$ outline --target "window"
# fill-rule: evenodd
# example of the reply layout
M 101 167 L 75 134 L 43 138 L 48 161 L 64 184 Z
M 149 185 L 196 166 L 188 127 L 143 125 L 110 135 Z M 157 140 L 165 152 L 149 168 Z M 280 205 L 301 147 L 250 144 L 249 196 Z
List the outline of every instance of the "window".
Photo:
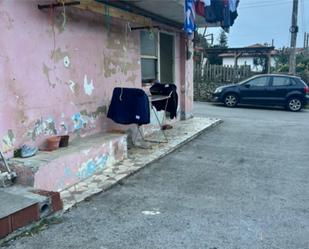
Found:
M 252 87 L 263 87 L 268 86 L 269 77 L 259 77 L 257 78 L 256 78 L 248 82 L 246 85 L 250 85 Z
M 283 77 L 273 77 L 273 81 L 272 85 L 275 87 L 283 86 L 287 86 L 292 85 L 292 83 L 290 79 L 291 78 Z
M 141 31 L 140 33 L 141 49 L 141 65 L 142 83 L 149 83 L 158 78 L 158 34 L 154 32 L 145 31 Z

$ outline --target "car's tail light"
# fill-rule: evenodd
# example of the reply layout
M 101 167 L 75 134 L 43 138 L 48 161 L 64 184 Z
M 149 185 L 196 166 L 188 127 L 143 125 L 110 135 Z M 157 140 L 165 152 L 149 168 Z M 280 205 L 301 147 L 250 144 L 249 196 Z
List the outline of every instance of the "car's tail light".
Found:
M 309 94 L 309 87 L 307 86 L 306 85 L 304 89 L 305 93 L 305 94 Z

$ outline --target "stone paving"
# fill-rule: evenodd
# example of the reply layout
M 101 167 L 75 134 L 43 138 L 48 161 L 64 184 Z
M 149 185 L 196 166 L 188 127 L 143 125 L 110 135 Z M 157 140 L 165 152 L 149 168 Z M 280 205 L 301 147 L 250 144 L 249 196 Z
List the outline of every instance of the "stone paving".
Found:
M 136 172 L 147 165 L 163 157 L 185 143 L 190 141 L 208 128 L 218 125 L 222 120 L 211 118 L 193 118 L 188 120 L 178 122 L 173 124 L 173 129 L 167 130 L 165 132 L 169 141 L 168 143 L 157 143 L 143 142 L 139 140 L 137 141 L 140 146 L 136 146 L 128 150 L 128 158 L 123 161 L 103 170 L 104 171 L 97 172 L 91 177 L 61 192 L 61 196 L 64 206 L 64 211 L 69 209 L 79 202 L 80 202 L 93 195 L 99 193 L 108 189 L 121 180 Z M 148 139 L 163 140 L 163 136 L 159 130 L 147 138 Z

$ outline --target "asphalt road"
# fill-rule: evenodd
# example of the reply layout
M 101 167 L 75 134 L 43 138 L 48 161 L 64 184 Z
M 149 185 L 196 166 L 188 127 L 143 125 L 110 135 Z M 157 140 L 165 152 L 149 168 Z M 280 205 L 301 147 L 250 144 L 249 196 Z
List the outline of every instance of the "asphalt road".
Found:
M 309 249 L 309 111 L 294 113 L 273 109 L 238 108 L 233 109 L 197 102 L 195 110 L 196 116 L 219 117 L 225 121 L 220 126 L 208 131 L 193 141 L 129 178 L 105 193 L 100 194 L 81 204 L 76 208 L 64 215 L 62 222 L 31 237 L 20 238 L 8 247 L 14 249 L 70 248 L 75 249 L 118 249 L 145 248 L 154 249 L 159 248 L 174 249 L 178 248 L 199 249 L 261 249 Z

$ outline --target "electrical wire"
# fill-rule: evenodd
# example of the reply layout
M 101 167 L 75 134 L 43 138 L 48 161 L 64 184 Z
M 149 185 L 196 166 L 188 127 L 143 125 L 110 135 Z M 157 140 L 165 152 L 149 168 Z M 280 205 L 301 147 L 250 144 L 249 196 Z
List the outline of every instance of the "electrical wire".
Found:
M 242 10 L 244 9 L 248 9 L 268 7 L 283 5 L 287 4 L 291 4 L 293 2 L 289 1 L 281 1 L 279 2 L 273 2 L 261 4 L 252 5 L 244 6 L 239 5 L 239 7 L 238 8 Z

